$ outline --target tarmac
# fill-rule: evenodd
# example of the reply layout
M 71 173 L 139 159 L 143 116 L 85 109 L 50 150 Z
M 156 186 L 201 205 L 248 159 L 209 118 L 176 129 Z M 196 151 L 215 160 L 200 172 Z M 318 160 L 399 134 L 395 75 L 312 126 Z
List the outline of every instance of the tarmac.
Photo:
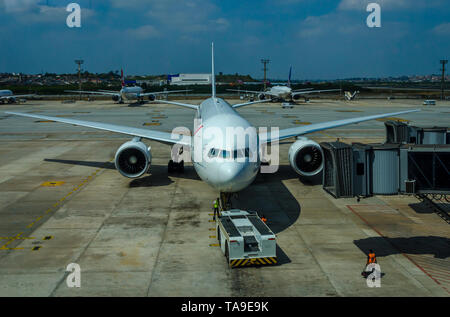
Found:
M 153 160 L 149 173 L 138 179 L 126 179 L 114 169 L 113 157 L 120 145 L 129 140 L 128 136 L 69 125 L 7 115 L 3 111 L 30 112 L 168 131 L 180 126 L 192 129 L 194 114 L 192 110 L 164 104 L 121 105 L 108 101 L 78 101 L 74 103 L 39 100 L 22 104 L 0 105 L 0 296 L 258 296 L 396 296 L 450 296 L 450 226 L 412 196 L 376 196 L 364 199 L 335 199 L 323 190 L 319 183 L 301 180 L 289 165 L 287 154 L 291 141 L 280 144 L 280 166 L 277 173 L 259 175 L 253 184 L 238 194 L 234 207 L 255 210 L 268 217 L 268 226 L 276 233 L 278 265 L 230 269 L 218 245 L 212 219 L 212 204 L 218 193 L 199 179 L 191 164 L 187 164 L 183 174 L 167 174 L 170 147 L 153 141 L 145 141 L 152 149 Z M 436 106 L 424 107 L 421 100 L 354 100 L 313 99 L 308 103 L 299 103 L 291 109 L 283 109 L 279 103 L 252 105 L 238 110 L 252 125 L 284 128 L 311 123 L 418 108 L 423 110 L 397 118 L 418 126 L 449 126 L 450 101 L 438 102 Z M 310 138 L 318 142 L 340 140 L 347 143 L 355 142 L 372 143 L 385 141 L 384 122 L 376 120 L 311 134 Z M 375 250 L 382 273 L 381 287 L 370 288 L 361 275 L 369 249 Z M 77 263 L 81 269 L 81 287 L 68 287 L 66 266 Z

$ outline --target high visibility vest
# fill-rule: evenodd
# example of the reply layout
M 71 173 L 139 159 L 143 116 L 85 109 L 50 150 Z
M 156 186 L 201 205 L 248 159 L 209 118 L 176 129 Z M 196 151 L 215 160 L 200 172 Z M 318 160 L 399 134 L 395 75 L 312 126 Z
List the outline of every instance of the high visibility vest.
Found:
M 376 259 L 375 253 L 369 253 L 369 256 L 368 263 L 375 263 Z
M 261 219 L 265 224 L 267 220 L 267 219 L 263 217 Z
M 218 208 L 218 204 L 216 200 L 214 203 L 214 208 Z

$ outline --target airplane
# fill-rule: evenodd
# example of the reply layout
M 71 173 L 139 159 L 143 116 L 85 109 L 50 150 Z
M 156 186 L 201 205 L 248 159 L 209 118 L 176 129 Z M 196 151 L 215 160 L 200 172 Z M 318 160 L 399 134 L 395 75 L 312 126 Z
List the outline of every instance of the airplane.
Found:
M 269 101 L 268 100 L 242 103 L 232 105 L 223 99 L 216 96 L 216 89 L 214 65 L 214 46 L 212 42 L 211 51 L 211 61 L 212 75 L 211 96 L 197 105 L 162 100 L 157 102 L 175 105 L 195 110 L 194 131 L 193 136 L 173 131 L 172 133 L 133 127 L 58 117 L 8 111 L 7 114 L 47 120 L 113 132 L 131 136 L 132 140 L 126 142 L 120 146 L 115 155 L 115 166 L 119 173 L 128 178 L 137 178 L 147 173 L 151 165 L 151 149 L 141 139 L 152 140 L 166 144 L 179 146 L 180 154 L 185 147 L 190 153 L 194 168 L 201 179 L 218 191 L 223 201 L 230 201 L 231 195 L 248 187 L 255 179 L 260 169 L 262 159 L 258 149 L 285 139 L 298 138 L 289 149 L 289 162 L 295 172 L 304 177 L 310 177 L 318 174 L 322 171 L 324 164 L 324 154 L 319 144 L 314 141 L 301 136 L 315 132 L 380 118 L 420 111 L 419 109 L 324 122 L 284 129 L 280 129 L 278 133 L 256 133 L 250 137 L 245 131 L 254 127 L 236 111 L 241 107 Z M 224 137 L 230 128 L 239 130 L 235 137 L 241 141 L 241 145 L 224 146 Z M 184 166 L 184 161 L 175 162 L 170 160 L 168 166 L 169 171 Z M 203 135 L 211 128 L 218 133 L 208 137 Z
M 290 67 L 288 81 L 287 85 L 276 85 L 269 88 L 265 91 L 254 91 L 242 90 L 228 89 L 228 91 L 240 92 L 250 94 L 256 95 L 259 100 L 264 100 L 268 97 L 271 97 L 273 101 L 292 101 L 300 99 L 302 96 L 307 101 L 306 94 L 326 92 L 336 91 L 340 91 L 340 89 L 317 90 L 313 90 L 313 88 L 309 88 L 296 90 L 292 90 L 291 85 L 291 77 L 292 67 Z
M 128 87 L 125 85 L 124 74 L 122 69 L 121 72 L 121 83 L 122 89 L 119 91 L 110 91 L 106 90 L 92 91 L 67 90 L 66 92 L 86 94 L 107 95 L 111 96 L 113 101 L 115 101 L 121 104 L 124 103 L 124 100 L 137 100 L 141 103 L 144 99 L 144 97 L 148 97 L 149 101 L 154 101 L 157 95 L 163 95 L 171 93 L 182 92 L 186 92 L 189 90 L 179 90 L 165 91 L 145 93 L 142 87 L 138 86 Z
M 11 104 L 16 102 L 18 98 L 23 98 L 35 96 L 35 94 L 19 95 L 14 95 L 12 91 L 10 90 L 0 90 L 0 103 L 2 103 L 2 104 L 6 102 Z
M 351 92 L 347 91 L 345 91 L 344 95 L 346 99 L 346 100 L 350 101 L 355 99 L 357 95 L 357 94 L 361 93 L 358 91 L 354 91 L 353 94 Z

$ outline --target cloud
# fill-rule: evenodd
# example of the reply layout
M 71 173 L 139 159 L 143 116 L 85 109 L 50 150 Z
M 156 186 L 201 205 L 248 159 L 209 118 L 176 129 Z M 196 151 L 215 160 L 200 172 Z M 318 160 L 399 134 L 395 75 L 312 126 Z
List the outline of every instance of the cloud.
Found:
M 142 40 L 151 38 L 155 38 L 161 35 L 160 34 L 160 33 L 154 26 L 150 25 L 145 25 L 135 29 L 128 29 L 124 32 L 129 36 Z
M 438 35 L 450 35 L 450 23 L 443 23 L 439 25 L 438 25 L 432 29 L 432 32 Z
M 340 10 L 365 10 L 369 3 L 377 3 L 381 6 L 382 10 L 394 10 L 417 9 L 430 8 L 443 7 L 447 4 L 445 0 L 342 0 L 337 8 Z
M 40 4 L 40 1 L 36 0 L 4 0 L 4 6 L 6 13 L 20 23 L 27 25 L 31 24 L 40 23 L 40 24 L 45 23 L 49 24 L 52 23 L 60 23 L 64 27 L 66 26 L 65 22 L 69 12 L 66 11 L 66 5 L 50 6 Z M 82 19 L 91 17 L 96 13 L 92 10 L 84 8 L 82 10 Z

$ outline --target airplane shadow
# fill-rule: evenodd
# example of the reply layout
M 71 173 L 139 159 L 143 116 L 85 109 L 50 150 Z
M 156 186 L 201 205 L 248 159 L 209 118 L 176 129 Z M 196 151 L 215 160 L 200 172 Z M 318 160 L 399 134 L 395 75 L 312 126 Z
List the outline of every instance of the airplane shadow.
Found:
M 135 179 L 130 182 L 129 187 L 144 187 L 165 186 L 170 184 L 174 182 L 169 176 L 182 178 L 184 179 L 201 180 L 197 175 L 193 166 L 185 166 L 183 173 L 173 172 L 175 173 L 168 174 L 168 169 L 166 165 L 151 165 L 150 169 L 149 171 L 150 175 Z
M 444 237 L 432 236 L 419 236 L 413 237 L 406 238 L 402 237 L 398 238 L 382 237 L 372 237 L 353 241 L 354 243 L 361 251 L 368 255 L 370 248 L 374 251 L 377 257 L 382 257 L 397 254 L 402 254 L 402 253 L 419 255 L 428 254 L 432 254 L 435 258 L 444 259 L 450 256 L 450 239 Z
M 299 203 L 282 182 L 284 180 L 296 178 L 296 174 L 289 165 L 282 165 L 276 173 L 270 174 L 259 174 L 252 184 L 232 198 L 233 208 L 256 211 L 259 216 L 263 216 L 268 219 L 267 224 L 275 234 L 283 231 L 295 223 L 300 216 L 301 212 L 301 207 Z
M 183 178 L 187 179 L 200 180 L 200 179 L 197 175 L 193 166 L 185 166 L 184 173 L 173 173 L 169 175 L 167 169 L 167 165 L 151 165 L 149 170 L 148 175 L 130 181 L 129 187 L 144 187 L 165 186 L 169 185 L 174 182 L 168 176 Z M 44 161 L 49 162 L 90 167 L 114 170 L 116 170 L 115 164 L 111 162 L 82 161 L 76 160 L 49 159 L 44 159 Z
M 135 102 L 128 104 L 127 108 L 128 107 L 138 107 L 143 106 L 149 103 L 147 102 L 149 101 L 143 101 L 139 102 Z

